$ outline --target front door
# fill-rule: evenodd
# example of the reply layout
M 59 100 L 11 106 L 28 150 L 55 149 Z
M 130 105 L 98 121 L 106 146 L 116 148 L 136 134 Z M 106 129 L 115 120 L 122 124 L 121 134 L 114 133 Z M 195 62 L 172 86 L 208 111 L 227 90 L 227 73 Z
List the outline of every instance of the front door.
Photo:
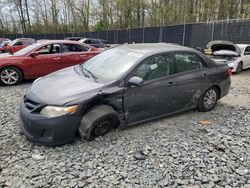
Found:
M 247 46 L 245 49 L 243 56 L 242 55 L 243 67 L 244 69 L 249 68 L 250 68 L 250 46 Z
M 124 103 L 124 107 L 126 116 L 127 124 L 141 121 L 147 119 L 153 118 L 161 115 L 170 111 L 169 105 L 169 101 L 174 101 L 170 86 L 172 84 L 168 78 L 173 72 L 173 58 L 172 54 L 160 54 L 148 58 L 132 73 L 130 77 L 137 76 L 143 78 L 144 82 L 143 86 L 137 87 L 130 87 L 128 86 L 125 92 Z

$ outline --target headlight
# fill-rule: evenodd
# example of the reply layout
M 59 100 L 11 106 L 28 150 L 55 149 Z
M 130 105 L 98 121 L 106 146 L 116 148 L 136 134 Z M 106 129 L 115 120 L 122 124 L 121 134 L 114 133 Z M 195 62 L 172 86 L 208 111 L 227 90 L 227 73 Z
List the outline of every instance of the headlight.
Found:
M 233 63 L 228 63 L 228 65 L 230 68 L 234 68 L 235 64 Z
M 54 117 L 62 116 L 63 115 L 70 114 L 74 113 L 77 109 L 78 106 L 76 105 L 73 106 L 65 107 L 51 106 L 47 106 L 43 108 L 40 112 L 41 115 L 51 118 Z

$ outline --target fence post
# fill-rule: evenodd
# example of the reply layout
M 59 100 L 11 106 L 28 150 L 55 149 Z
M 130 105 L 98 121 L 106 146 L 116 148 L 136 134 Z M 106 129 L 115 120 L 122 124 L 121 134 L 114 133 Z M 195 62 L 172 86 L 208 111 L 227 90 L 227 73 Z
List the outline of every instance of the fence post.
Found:
M 185 45 L 185 41 L 186 29 L 186 24 L 182 25 L 184 26 L 183 31 L 183 38 L 182 45 L 184 46 Z
M 143 44 L 145 41 L 145 27 L 143 27 Z
M 110 43 L 108 35 L 108 30 L 106 30 L 106 39 L 108 42 L 109 43 Z
M 214 21 L 212 24 L 212 28 L 211 41 L 215 40 L 214 39 L 214 28 L 215 30 L 214 23 L 215 25 Z
M 160 27 L 159 30 L 160 28 L 159 35 L 159 42 L 162 42 L 163 36 L 163 27 L 161 25 Z
M 118 45 L 119 41 L 119 33 L 117 28 L 116 33 L 116 42 Z
M 128 42 L 129 44 L 131 39 L 130 36 L 130 29 L 128 29 Z

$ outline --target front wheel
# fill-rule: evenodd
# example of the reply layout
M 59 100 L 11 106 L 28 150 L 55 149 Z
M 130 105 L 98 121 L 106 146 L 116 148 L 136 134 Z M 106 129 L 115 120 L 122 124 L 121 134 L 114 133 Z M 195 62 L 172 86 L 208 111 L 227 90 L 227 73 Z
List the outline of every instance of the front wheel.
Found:
M 4 85 L 9 86 L 20 84 L 23 78 L 22 73 L 18 68 L 12 67 L 5 67 L 7 68 L 3 68 L 0 72 L 0 83 Z
M 105 105 L 101 105 L 94 109 L 84 115 L 82 119 L 78 130 L 80 135 L 82 139 L 89 141 L 93 140 L 95 137 L 102 136 L 106 134 L 111 130 L 114 128 L 118 121 L 118 118 L 117 113 L 111 106 Z
M 214 108 L 217 103 L 219 97 L 218 95 L 219 93 L 217 88 L 215 87 L 211 87 L 213 88 L 209 88 L 200 98 L 198 102 L 198 110 L 204 112 L 210 111 L 214 109 Z
M 238 74 L 242 72 L 243 68 L 243 64 L 244 63 L 240 62 L 237 67 L 236 72 Z

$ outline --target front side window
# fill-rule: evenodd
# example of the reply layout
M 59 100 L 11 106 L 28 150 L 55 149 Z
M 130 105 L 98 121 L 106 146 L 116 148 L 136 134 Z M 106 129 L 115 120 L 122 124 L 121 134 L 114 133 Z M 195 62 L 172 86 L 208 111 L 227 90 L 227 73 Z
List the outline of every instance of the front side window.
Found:
M 174 54 L 175 60 L 175 73 L 177 73 L 189 71 L 201 69 L 206 67 L 205 63 L 203 62 L 199 56 L 193 53 L 192 53 L 179 52 Z
M 162 55 L 158 55 L 150 57 L 144 61 L 144 63 L 138 68 L 134 74 L 134 76 L 136 76 L 140 77 L 144 80 L 146 81 L 168 76 L 173 73 L 173 59 L 171 54 L 166 54 Z
M 80 45 L 72 44 L 63 44 L 63 53 L 72 52 L 80 52 L 87 51 L 90 50 L 86 47 Z
M 46 45 L 36 50 L 36 52 L 39 52 L 39 54 L 43 55 L 47 54 L 51 54 L 60 53 L 60 44 L 49 44 L 47 45 Z

